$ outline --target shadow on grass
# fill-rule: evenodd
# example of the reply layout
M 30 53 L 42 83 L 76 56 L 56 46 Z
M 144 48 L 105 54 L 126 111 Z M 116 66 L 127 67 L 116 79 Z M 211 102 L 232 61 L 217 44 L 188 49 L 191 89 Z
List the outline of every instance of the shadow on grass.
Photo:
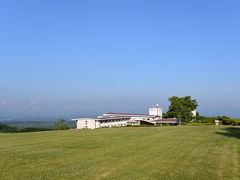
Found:
M 224 132 L 217 132 L 217 134 L 229 137 L 234 138 L 240 139 L 240 127 L 225 127 L 227 128 L 223 128 Z

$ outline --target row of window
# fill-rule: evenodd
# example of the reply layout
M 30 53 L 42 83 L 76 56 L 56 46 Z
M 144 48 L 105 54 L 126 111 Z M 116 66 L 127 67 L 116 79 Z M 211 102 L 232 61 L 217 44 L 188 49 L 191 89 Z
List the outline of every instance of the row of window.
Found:
M 113 125 L 106 125 L 102 124 L 101 127 L 108 127 L 121 126 L 127 126 L 127 124 L 123 124 Z
M 100 121 L 100 123 L 104 123 L 115 122 L 126 122 L 128 120 L 108 120 L 106 121 Z

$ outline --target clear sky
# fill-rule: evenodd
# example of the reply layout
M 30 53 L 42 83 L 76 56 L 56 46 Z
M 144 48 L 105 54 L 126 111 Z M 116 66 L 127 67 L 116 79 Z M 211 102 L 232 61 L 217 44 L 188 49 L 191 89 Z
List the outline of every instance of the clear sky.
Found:
M 116 1 L 92 0 L 43 0 L 39 1 L 29 0 L 0 0 L 0 116 L 41 116 L 58 116 L 62 115 L 73 116 L 91 116 L 108 111 L 117 111 L 143 113 L 147 111 L 148 107 L 158 103 L 162 105 L 165 112 L 168 105 L 168 97 L 189 95 L 198 100 L 200 106 L 199 110 L 202 115 L 228 115 L 240 118 L 240 0 L 203 0 L 199 1 L 187 0 L 122 0 Z

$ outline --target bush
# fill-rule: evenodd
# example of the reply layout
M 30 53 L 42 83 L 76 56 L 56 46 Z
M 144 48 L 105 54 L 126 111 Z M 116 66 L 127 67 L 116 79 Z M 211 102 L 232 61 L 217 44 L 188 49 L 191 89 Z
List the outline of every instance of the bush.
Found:
M 201 116 L 199 122 L 205 124 L 215 124 L 215 120 L 220 120 L 221 124 L 224 125 L 228 125 L 239 126 L 240 124 L 240 119 L 233 119 L 229 117 L 225 116 L 209 117 L 207 117 Z
M 227 125 L 240 126 L 240 120 L 236 119 L 225 119 L 223 120 L 222 121 L 223 125 Z
M 56 122 L 55 123 L 55 129 L 58 130 L 65 130 L 69 129 L 69 128 L 65 120 L 64 119 L 60 119 Z

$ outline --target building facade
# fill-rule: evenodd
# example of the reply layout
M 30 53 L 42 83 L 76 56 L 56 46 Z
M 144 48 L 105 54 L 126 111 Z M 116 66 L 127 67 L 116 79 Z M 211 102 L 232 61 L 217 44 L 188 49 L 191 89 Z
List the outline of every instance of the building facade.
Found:
M 107 117 L 89 118 L 83 118 L 71 119 L 75 121 L 76 121 L 77 127 L 77 129 L 89 129 L 104 128 L 119 127 L 123 126 L 127 126 L 128 125 L 128 121 L 132 118 L 124 116 L 123 117 L 117 116 L 119 117 Z

